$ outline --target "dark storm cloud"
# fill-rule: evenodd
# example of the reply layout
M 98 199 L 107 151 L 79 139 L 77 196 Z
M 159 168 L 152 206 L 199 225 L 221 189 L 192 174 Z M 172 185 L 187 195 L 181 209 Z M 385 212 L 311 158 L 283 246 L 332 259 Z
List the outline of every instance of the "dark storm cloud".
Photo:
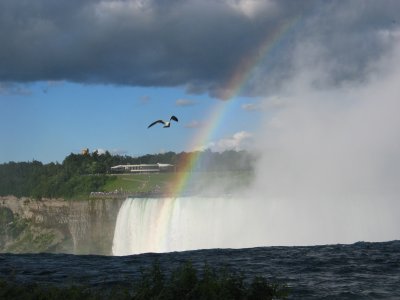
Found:
M 2 0 L 0 4 L 0 82 L 27 82 L 43 80 L 64 80 L 83 83 L 96 83 L 147 86 L 169 86 L 186 85 L 188 92 L 201 93 L 207 91 L 216 96 L 224 89 L 239 62 L 252 53 L 269 35 L 273 35 L 281 24 L 297 20 L 267 59 L 262 60 L 250 77 L 244 92 L 248 94 L 264 93 L 267 86 L 277 87 L 281 81 L 292 75 L 295 63 L 313 61 L 303 49 L 311 49 L 310 56 L 317 48 L 320 60 L 329 60 L 327 80 L 334 83 L 359 77 L 368 67 L 370 62 L 378 58 L 390 49 L 392 41 L 391 33 L 397 29 L 400 23 L 397 13 L 400 9 L 400 1 L 323 1 L 191 0 L 147 1 L 143 0 L 65 1 L 39 0 L 29 1 Z

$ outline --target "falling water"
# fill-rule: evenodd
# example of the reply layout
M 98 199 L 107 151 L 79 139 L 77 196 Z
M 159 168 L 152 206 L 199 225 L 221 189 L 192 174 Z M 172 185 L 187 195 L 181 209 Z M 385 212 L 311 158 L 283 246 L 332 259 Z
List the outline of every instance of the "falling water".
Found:
M 349 198 L 345 201 L 328 197 L 321 198 L 317 201 L 284 198 L 278 199 L 259 198 L 207 197 L 194 197 L 164 198 L 129 198 L 125 200 L 119 211 L 116 223 L 112 251 L 116 256 L 153 252 L 166 252 L 216 248 L 243 248 L 263 246 L 273 246 L 314 245 L 344 243 L 353 243 L 359 241 L 384 241 L 398 239 L 397 222 L 397 211 L 389 210 L 383 201 L 369 201 L 365 199 Z
M 124 255 L 151 252 L 164 252 L 211 248 L 229 248 L 248 247 L 257 245 L 257 241 L 251 241 L 246 238 L 246 227 L 244 223 L 246 213 L 243 209 L 244 202 L 239 199 L 223 197 L 218 198 L 206 197 L 183 197 L 179 198 L 146 198 L 127 199 L 121 207 L 117 219 L 112 250 L 114 255 Z

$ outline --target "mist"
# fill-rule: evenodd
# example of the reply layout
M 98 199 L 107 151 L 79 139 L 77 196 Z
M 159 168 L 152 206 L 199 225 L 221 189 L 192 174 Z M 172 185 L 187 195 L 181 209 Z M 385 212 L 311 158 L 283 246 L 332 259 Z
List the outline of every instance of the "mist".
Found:
M 331 66 L 323 60 L 309 65 L 304 57 L 297 57 L 299 62 L 294 76 L 288 80 L 279 95 L 264 98 L 263 106 L 268 107 L 269 100 L 279 98 L 282 105 L 273 111 L 266 109 L 264 121 L 256 137 L 256 151 L 262 155 L 256 167 L 255 181 L 246 195 L 250 202 L 248 206 L 253 216 L 248 222 L 258 240 L 263 235 L 266 245 L 308 245 L 332 243 L 350 243 L 360 241 L 382 241 L 400 239 L 400 217 L 399 188 L 400 176 L 400 119 L 398 115 L 400 108 L 399 96 L 400 90 L 399 45 L 389 55 L 370 64 L 368 73 L 363 75 L 363 80 L 346 82 L 339 84 L 327 84 L 326 79 Z

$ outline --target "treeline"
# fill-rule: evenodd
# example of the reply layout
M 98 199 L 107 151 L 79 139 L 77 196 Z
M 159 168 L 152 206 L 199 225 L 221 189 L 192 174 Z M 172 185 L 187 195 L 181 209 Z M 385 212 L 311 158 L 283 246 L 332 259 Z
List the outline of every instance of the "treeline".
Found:
M 74 169 L 70 164 L 65 161 L 61 164 L 55 163 L 43 164 L 37 160 L 32 162 L 22 162 L 18 163 L 12 162 L 0 165 L 0 196 L 13 195 L 19 197 L 32 197 L 37 198 L 46 197 L 51 198 L 64 197 L 68 198 L 74 196 L 88 194 L 90 191 L 97 190 L 103 186 L 108 179 L 105 175 L 93 176 L 82 176 L 82 173 L 75 173 L 78 169 Z
M 93 191 L 99 191 L 112 177 L 106 175 L 111 173 L 111 166 L 125 164 L 145 164 L 166 163 L 175 165 L 178 172 L 182 170 L 186 162 L 196 160 L 197 163 L 193 166 L 192 171 L 237 171 L 252 170 L 256 158 L 246 151 L 227 151 L 220 153 L 210 151 L 194 152 L 183 152 L 179 153 L 169 152 L 158 154 L 149 154 L 138 157 L 111 155 L 108 151 L 101 155 L 97 151 L 85 155 L 72 153 L 65 158 L 62 163 L 52 163 L 44 164 L 38 161 L 26 162 L 11 162 L 0 164 L 0 196 L 13 195 L 19 197 L 25 196 L 38 198 L 45 197 L 53 198 L 60 197 L 70 197 L 78 195 L 86 195 Z

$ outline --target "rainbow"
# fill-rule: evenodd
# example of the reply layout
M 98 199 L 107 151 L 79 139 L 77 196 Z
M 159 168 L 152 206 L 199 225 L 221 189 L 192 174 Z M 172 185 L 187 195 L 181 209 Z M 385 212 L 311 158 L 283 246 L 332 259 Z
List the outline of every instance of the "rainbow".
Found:
M 235 68 L 232 73 L 233 74 L 226 83 L 222 93 L 220 96 L 224 101 L 218 101 L 211 110 L 207 119 L 207 125 L 203 126 L 199 133 L 195 137 L 188 148 L 192 149 L 197 149 L 201 146 L 208 145 L 212 139 L 215 130 L 227 114 L 232 106 L 234 99 L 239 93 L 247 82 L 249 78 L 258 65 L 267 58 L 270 53 L 281 44 L 283 39 L 298 22 L 301 17 L 296 17 L 279 25 L 273 33 L 269 33 L 256 49 L 244 57 Z M 191 171 L 196 165 L 201 154 L 201 151 L 194 151 L 185 158 L 177 173 L 167 194 L 173 198 L 177 198 L 184 193 L 189 181 L 192 177 Z

